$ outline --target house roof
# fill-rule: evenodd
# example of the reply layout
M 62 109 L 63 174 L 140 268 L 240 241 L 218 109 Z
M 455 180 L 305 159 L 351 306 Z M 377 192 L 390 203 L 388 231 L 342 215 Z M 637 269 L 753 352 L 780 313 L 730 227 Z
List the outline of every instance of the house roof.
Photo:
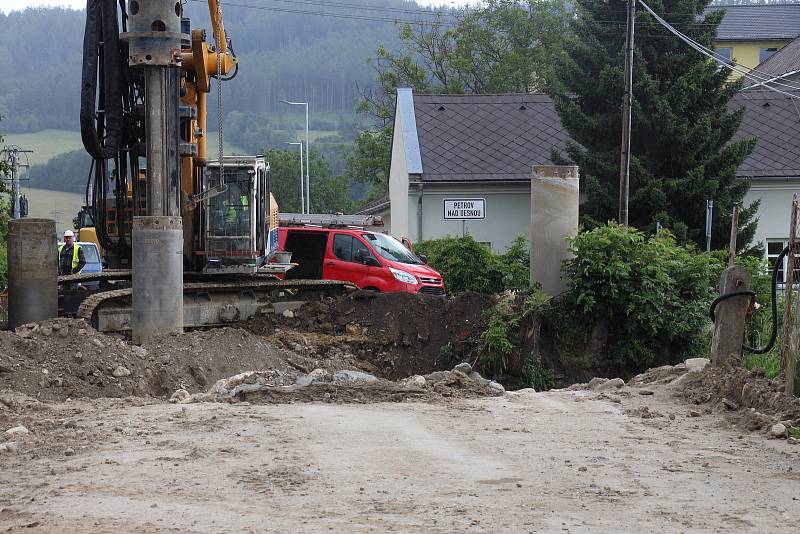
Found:
M 422 166 L 421 180 L 427 182 L 444 182 L 507 181 L 530 180 L 533 164 L 551 164 L 550 155 L 553 148 L 563 152 L 566 136 L 551 99 L 542 94 L 481 95 L 425 95 L 415 94 L 412 99 Z
M 798 37 L 765 60 L 754 69 L 759 79 L 768 79 L 777 78 L 787 74 L 796 74 L 800 69 L 800 37 Z M 745 86 L 751 86 L 759 83 L 758 80 L 748 78 L 745 82 Z M 784 88 L 779 85 L 775 85 L 779 90 Z M 786 83 L 786 80 L 776 80 L 782 83 Z
M 390 206 L 390 198 L 388 194 L 366 203 L 357 208 L 353 213 L 355 215 L 369 215 L 374 214 Z
M 742 177 L 765 178 L 800 178 L 800 103 L 797 99 L 769 90 L 743 90 L 731 102 L 732 107 L 746 106 L 746 111 L 741 125 L 733 140 L 757 136 L 758 140 L 755 148 L 738 169 L 737 175 Z M 800 97 L 800 92 L 793 92 Z
M 794 3 L 776 3 L 778 4 L 726 5 L 715 5 L 707 7 L 707 11 L 725 10 L 726 13 L 718 29 L 717 41 L 787 40 L 792 39 L 800 35 L 800 4 Z

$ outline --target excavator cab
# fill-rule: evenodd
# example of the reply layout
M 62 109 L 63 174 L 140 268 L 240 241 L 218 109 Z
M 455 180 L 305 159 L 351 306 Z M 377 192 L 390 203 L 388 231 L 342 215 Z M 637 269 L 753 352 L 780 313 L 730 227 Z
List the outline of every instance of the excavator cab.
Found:
M 204 238 L 206 262 L 203 270 L 207 272 L 230 273 L 254 273 L 267 261 L 277 247 L 277 239 L 271 239 L 271 233 L 277 234 L 277 206 L 269 190 L 269 164 L 260 156 L 225 156 L 221 167 L 218 161 L 209 161 L 204 176 L 204 190 L 216 192 L 208 200 L 205 209 L 205 227 Z

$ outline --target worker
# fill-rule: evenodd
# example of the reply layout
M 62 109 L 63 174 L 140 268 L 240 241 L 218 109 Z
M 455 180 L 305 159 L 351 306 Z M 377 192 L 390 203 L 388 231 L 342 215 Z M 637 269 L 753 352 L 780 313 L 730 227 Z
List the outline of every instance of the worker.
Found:
M 233 200 L 237 195 L 230 189 L 229 194 L 230 200 L 226 199 L 223 203 L 225 207 L 225 220 L 228 231 L 228 235 L 249 235 L 249 198 L 247 192 L 241 192 L 238 196 L 238 205 Z
M 64 234 L 64 243 L 58 247 L 59 269 L 59 275 L 79 274 L 86 263 L 84 252 L 78 244 L 74 242 L 74 234 L 72 230 L 67 230 Z

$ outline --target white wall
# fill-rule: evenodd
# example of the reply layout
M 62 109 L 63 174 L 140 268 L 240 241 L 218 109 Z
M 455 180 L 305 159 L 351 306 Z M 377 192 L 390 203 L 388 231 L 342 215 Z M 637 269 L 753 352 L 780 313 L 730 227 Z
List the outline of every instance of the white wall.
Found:
M 409 196 L 408 186 L 409 180 L 407 170 L 401 122 L 401 117 L 397 113 L 394 128 L 389 183 L 390 207 L 391 213 L 390 218 L 392 222 L 392 234 L 396 237 L 410 237 L 408 212 Z
M 417 187 L 413 183 L 409 189 L 407 213 L 409 220 L 409 236 L 414 242 L 448 236 L 461 236 L 462 224 L 460 220 L 445 220 L 443 214 L 443 199 L 448 198 L 485 198 L 486 219 L 466 221 L 466 230 L 476 241 L 490 243 L 493 252 L 505 252 L 517 235 L 529 235 L 531 218 L 530 205 L 530 182 L 524 183 L 474 185 L 468 184 L 440 184 L 425 183 L 422 196 L 423 200 L 422 240 L 417 229 L 417 209 L 419 194 Z M 393 204 L 393 233 L 396 228 Z
M 789 221 L 792 197 L 794 193 L 800 194 L 800 184 L 795 181 L 788 183 L 784 181 L 779 182 L 775 181 L 767 182 L 753 180 L 750 190 L 744 200 L 745 207 L 755 200 L 761 199 L 761 204 L 757 216 L 759 220 L 755 236 L 754 243 L 762 242 L 766 246 L 767 239 L 788 239 L 789 231 Z

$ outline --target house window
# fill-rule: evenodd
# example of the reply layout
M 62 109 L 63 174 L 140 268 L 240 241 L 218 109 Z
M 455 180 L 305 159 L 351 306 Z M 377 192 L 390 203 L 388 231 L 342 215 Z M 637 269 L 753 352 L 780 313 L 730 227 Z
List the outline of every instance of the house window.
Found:
M 771 269 L 774 268 L 775 262 L 784 248 L 788 246 L 788 240 L 784 239 L 778 239 L 776 240 L 767 240 L 767 256 L 769 263 Z M 779 286 L 783 287 L 786 282 L 786 276 L 788 265 L 788 260 L 785 256 L 781 261 L 779 268 L 777 281 Z M 794 285 L 800 283 L 800 256 L 796 256 L 794 260 L 795 265 L 793 277 L 793 281 Z
M 715 53 L 717 58 L 723 60 L 726 64 L 731 65 L 733 64 L 732 59 L 732 47 L 721 47 L 716 49 Z
M 770 57 L 776 52 L 778 51 L 778 47 L 769 47 L 765 48 L 763 47 L 759 49 L 759 63 L 763 63 L 765 61 Z

